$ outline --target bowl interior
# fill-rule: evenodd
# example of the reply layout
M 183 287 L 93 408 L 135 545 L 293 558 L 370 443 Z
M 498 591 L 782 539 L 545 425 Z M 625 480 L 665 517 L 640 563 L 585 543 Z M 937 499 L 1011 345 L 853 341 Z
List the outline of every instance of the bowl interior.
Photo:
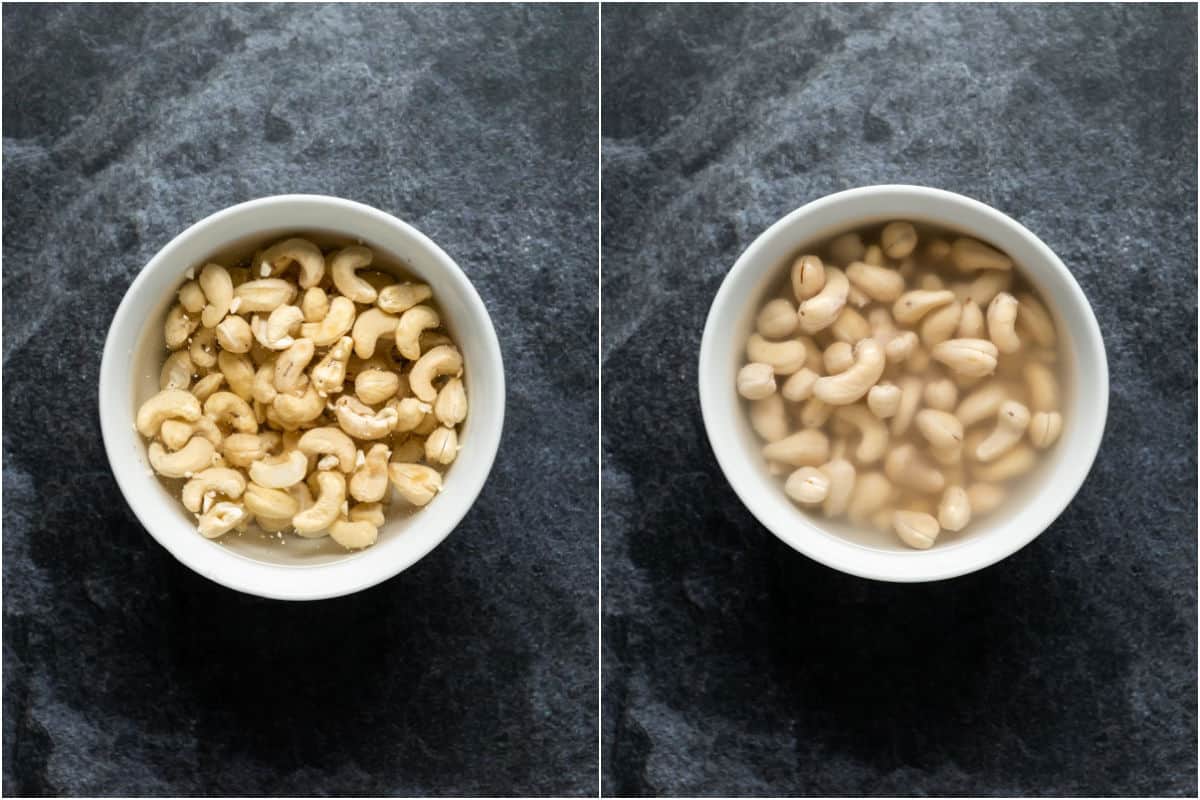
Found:
M 438 247 L 413 229 L 375 209 L 332 198 L 287 196 L 250 202 L 208 218 L 177 237 L 148 264 L 124 298 L 110 331 L 101 378 L 101 416 L 110 458 L 125 495 L 148 531 L 185 563 L 220 582 L 254 593 L 293 598 L 331 596 L 363 587 L 395 574 L 423 556 L 449 533 L 473 503 L 494 460 L 503 420 L 503 373 L 495 335 L 483 304 L 461 271 Z M 256 533 L 232 534 L 210 542 L 196 533 L 194 517 L 183 508 L 176 490 L 158 479 L 149 468 L 145 444 L 131 426 L 139 404 L 158 390 L 158 375 L 166 352 L 162 343 L 162 325 L 187 268 L 245 253 L 256 245 L 272 242 L 289 235 L 308 235 L 322 243 L 358 241 L 375 251 L 373 268 L 430 284 L 446 328 L 464 355 L 464 381 L 472 408 L 460 431 L 461 452 L 444 476 L 444 489 L 427 507 L 408 514 L 396 495 L 376 545 L 350 554 L 328 539 L 306 540 L 291 535 L 273 539 Z
M 874 187 L 827 197 L 782 219 L 748 248 L 722 286 L 711 312 L 702 349 L 701 387 L 706 423 L 717 458 L 735 490 L 761 522 L 798 550 L 842 571 L 888 580 L 926 580 L 978 569 L 1020 548 L 1044 529 L 1069 502 L 1089 469 L 1103 429 L 1107 397 L 1107 369 L 1095 319 L 1070 274 L 1036 237 L 997 211 L 956 195 L 915 187 Z M 932 551 L 913 551 L 899 542 L 893 533 L 801 511 L 787 498 L 780 478 L 770 474 L 735 387 L 736 374 L 743 362 L 742 346 L 754 328 L 755 315 L 794 257 L 837 234 L 896 219 L 931 224 L 975 237 L 1009 253 L 1052 313 L 1059 335 L 1058 351 L 1064 425 L 1059 443 L 1042 455 L 1034 472 L 1012 485 L 1005 506 L 972 522 L 960 535 L 944 531 Z

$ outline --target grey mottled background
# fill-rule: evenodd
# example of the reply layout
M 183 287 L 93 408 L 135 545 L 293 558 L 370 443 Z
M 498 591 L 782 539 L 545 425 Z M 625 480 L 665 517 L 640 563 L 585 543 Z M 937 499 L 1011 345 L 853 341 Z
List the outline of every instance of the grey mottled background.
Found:
M 623 794 L 1192 795 L 1196 794 L 1196 280 L 1196 10 L 1194 6 L 606 6 L 603 11 L 604 733 L 604 791 Z M 694 379 L 704 316 L 724 274 L 754 237 L 787 212 L 830 191 L 885 181 L 926 184 L 972 195 L 1018 218 L 1064 259 L 1093 303 L 1106 340 L 1113 384 L 1108 429 L 1095 469 L 1072 506 L 1040 539 L 1007 561 L 969 577 L 932 585 L 890 586 L 841 575 L 795 553 L 753 521 L 717 469 L 703 431 Z
M 3 789 L 5 794 L 593 794 L 596 789 L 596 123 L 596 7 L 583 6 L 8 6 L 3 9 L 4 377 L 3 493 L 4 663 Z M 506 430 L 494 472 L 472 512 L 444 544 L 405 574 L 357 596 L 307 605 L 260 601 L 211 584 L 178 564 L 142 530 L 123 501 L 106 463 L 96 413 L 98 363 L 108 322 L 137 270 L 169 239 L 208 213 L 247 199 L 282 192 L 320 192 L 367 202 L 412 222 L 444 247 L 473 280 L 493 316 L 505 358 L 509 388 Z

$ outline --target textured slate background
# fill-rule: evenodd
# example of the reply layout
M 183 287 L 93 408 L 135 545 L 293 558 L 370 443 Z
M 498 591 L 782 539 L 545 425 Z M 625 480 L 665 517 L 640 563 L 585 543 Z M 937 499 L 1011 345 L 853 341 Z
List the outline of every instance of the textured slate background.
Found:
M 596 119 L 596 9 L 592 7 L 212 7 L 5 6 L 4 21 L 4 480 L 4 793 L 9 794 L 593 794 L 596 790 Z M 498 331 L 508 374 L 508 420 L 496 468 L 471 514 L 442 546 L 405 574 L 358 596 L 314 604 L 284 604 L 239 595 L 189 573 L 146 535 L 127 508 L 106 465 L 96 414 L 96 374 L 107 324 L 137 270 L 174 235 L 208 213 L 253 197 L 291 191 L 329 193 L 373 204 L 416 224 L 458 260 L 482 294 Z
M 1194 7 L 821 6 L 603 8 L 603 127 L 604 789 L 624 794 L 1196 794 L 1196 11 Z M 794 553 L 750 517 L 721 476 L 704 436 L 694 380 L 703 321 L 718 285 L 740 252 L 770 223 L 807 201 L 843 188 L 882 182 L 926 183 L 977 197 L 1020 219 L 1063 257 L 1093 303 L 1105 336 L 1113 381 L 1108 429 L 1096 466 L 1075 503 L 1046 534 L 1019 555 L 973 576 L 933 585 L 891 586 L 844 576 Z

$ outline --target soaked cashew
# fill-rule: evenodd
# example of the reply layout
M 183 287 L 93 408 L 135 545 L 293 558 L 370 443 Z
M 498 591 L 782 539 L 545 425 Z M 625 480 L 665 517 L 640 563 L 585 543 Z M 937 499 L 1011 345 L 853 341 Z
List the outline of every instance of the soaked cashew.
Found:
M 810 466 L 800 468 L 791 473 L 785 483 L 785 493 L 797 502 L 806 505 L 816 505 L 824 502 L 828 496 L 831 483 L 829 477 L 816 467 Z
M 188 343 L 189 338 L 200 324 L 199 320 L 187 314 L 181 305 L 176 304 L 169 309 L 164 325 L 164 339 L 166 346 L 169 350 L 178 350 Z
M 913 354 L 918 348 L 918 337 L 916 333 L 911 331 L 902 331 L 889 340 L 885 347 L 885 355 L 888 363 L 902 363 L 911 358 Z
M 892 309 L 892 316 L 897 323 L 904 325 L 913 325 L 931 311 L 954 302 L 956 298 L 953 292 L 946 290 L 934 291 L 914 290 L 902 294 L 894 303 Z
M 315 287 L 325 275 L 325 259 L 319 248 L 310 241 L 300 238 L 290 238 L 268 248 L 262 255 L 262 264 L 268 268 L 268 273 L 262 277 L 279 275 L 294 263 L 299 265 L 299 284 L 301 288 Z
M 797 312 L 797 316 L 801 330 L 806 333 L 813 334 L 833 324 L 845 307 L 849 286 L 849 282 L 844 273 L 835 267 L 827 267 L 825 271 L 825 283 L 820 292 L 801 303 Z
M 976 483 L 967 488 L 966 492 L 972 515 L 984 515 L 999 508 L 1007 497 L 1007 492 L 999 485 L 988 483 Z
M 1010 449 L 1004 455 L 993 461 L 972 466 L 971 473 L 974 478 L 981 481 L 994 483 L 1007 481 L 1026 473 L 1036 464 L 1036 454 L 1034 450 L 1025 444 L 1021 443 Z
M 247 509 L 257 517 L 273 519 L 290 519 L 301 509 L 298 500 L 287 491 L 263 487 L 251 481 L 246 485 L 242 499 L 243 503 Z
M 303 389 L 307 381 L 304 371 L 312 360 L 316 348 L 310 339 L 301 338 L 296 340 L 285 350 L 278 357 L 274 365 L 272 380 L 275 390 L 279 393 L 294 393 Z
M 383 527 L 385 521 L 385 517 L 382 504 L 378 502 L 370 503 L 358 503 L 350 508 L 348 517 L 350 521 L 358 522 L 360 521 L 369 522 L 377 528 Z
M 433 381 L 442 376 L 461 377 L 463 365 L 461 354 L 454 348 L 447 346 L 439 346 L 425 353 L 413 366 L 408 374 L 410 389 L 417 398 L 427 403 L 432 403 L 436 400 L 437 392 L 433 385 Z
M 205 328 L 214 328 L 227 316 L 234 297 L 234 290 L 229 272 L 221 265 L 210 263 L 204 266 L 198 277 L 198 283 L 206 299 L 206 304 L 202 311 L 201 322 Z
M 370 304 L 375 302 L 378 296 L 377 290 L 368 282 L 356 274 L 357 270 L 365 268 L 373 262 L 373 252 L 367 248 L 359 246 L 349 246 L 332 255 L 330 270 L 333 282 L 340 293 L 356 303 Z
M 788 434 L 789 423 L 782 396 L 776 392 L 766 397 L 750 402 L 749 418 L 751 426 L 757 435 L 766 442 L 773 442 L 784 438 Z
M 246 401 L 234 393 L 222 391 L 213 394 L 204 401 L 204 414 L 220 424 L 230 425 L 235 431 L 243 433 L 257 433 L 258 423 L 252 408 Z
M 1007 386 L 1001 383 L 992 381 L 977 389 L 960 402 L 955 414 L 965 428 L 991 417 L 995 415 L 1003 403 L 1010 399 L 1010 393 Z
M 941 277 L 933 273 L 927 273 L 922 275 L 918 283 L 918 288 L 927 291 L 937 291 L 945 289 L 945 284 Z
M 355 393 L 359 400 L 366 404 L 371 405 L 383 402 L 395 395 L 400 387 L 400 378 L 396 373 L 385 370 L 369 369 L 359 373 L 355 378 Z
M 241 497 L 246 487 L 246 480 L 238 470 L 220 467 L 210 467 L 197 472 L 183 487 L 181 498 L 185 508 L 194 513 L 201 512 L 207 494 L 211 497 L 220 496 L 235 500 Z
M 444 427 L 438 427 L 427 436 L 425 443 L 425 456 L 427 461 L 433 463 L 447 465 L 455 460 L 459 448 L 456 429 Z
M 214 504 L 209 510 L 199 517 L 197 529 L 205 538 L 212 539 L 218 538 L 232 530 L 245 520 L 247 512 L 240 504 L 229 502 L 220 502 Z
M 878 266 L 882 266 L 884 262 L 884 255 L 881 247 L 876 244 L 870 244 L 866 249 L 861 259 L 861 261 L 869 265 Z
M 777 441 L 766 444 L 762 451 L 765 459 L 797 467 L 802 466 L 816 466 L 826 461 L 829 456 L 829 440 L 825 433 L 817 430 L 804 429 Z
M 802 402 L 809 399 L 812 394 L 812 386 L 820 375 L 808 368 L 802 368 L 785 381 L 780 391 L 784 399 L 793 402 Z
M 889 439 L 887 426 L 864 405 L 855 404 L 836 408 L 834 413 L 835 417 L 857 429 L 860 439 L 859 444 L 854 453 L 854 457 L 860 464 L 871 464 L 881 459 L 887 450 Z
M 894 489 L 890 481 L 879 471 L 868 471 L 857 476 L 846 510 L 847 516 L 852 522 L 861 523 L 883 508 L 893 497 Z
M 881 382 L 870 389 L 867 396 L 868 407 L 875 416 L 881 419 L 893 418 L 899 409 L 901 397 L 901 391 L 900 387 L 889 382 Z
M 795 260 L 791 268 L 791 285 L 797 302 L 801 302 L 815 296 L 823 288 L 825 281 L 825 272 L 823 263 L 820 258 L 814 255 L 803 255 Z
M 269 404 L 274 400 L 278 392 L 274 385 L 274 376 L 276 361 L 272 360 L 260 367 L 255 373 L 252 394 L 254 401 L 258 403 Z
M 329 526 L 329 534 L 333 540 L 348 550 L 367 548 L 377 542 L 378 532 L 378 527 L 366 520 L 351 521 L 347 519 L 339 518 Z
M 986 332 L 983 313 L 977 303 L 971 297 L 962 302 L 962 311 L 954 338 L 971 338 L 975 339 L 984 338 Z
M 851 284 L 873 300 L 890 303 L 896 301 L 904 291 L 905 283 L 904 277 L 894 270 L 885 267 L 872 265 L 862 262 L 855 262 L 846 267 L 845 274 Z
M 924 493 L 937 493 L 943 490 L 945 483 L 943 474 L 922 459 L 913 445 L 906 443 L 890 450 L 884 462 L 884 472 L 893 483 Z
M 195 368 L 187 351 L 181 350 L 172 353 L 166 359 L 160 372 L 159 383 L 160 390 L 171 389 L 187 390 L 190 385 Z
M 328 313 L 330 306 L 330 301 L 326 292 L 319 287 L 314 286 L 307 289 L 302 298 L 300 306 L 306 323 L 316 323 L 321 321 Z
M 911 223 L 898 221 L 890 223 L 884 227 L 881 233 L 881 245 L 884 252 L 890 259 L 902 259 L 910 255 L 916 248 L 918 241 L 917 232 Z
M 828 376 L 838 374 L 850 368 L 854 363 L 853 346 L 847 342 L 839 341 L 830 345 L 822 354 Z
M 381 310 L 391 314 L 400 314 L 412 307 L 432 298 L 432 292 L 429 286 L 425 284 L 407 283 L 391 284 L 379 290 L 376 303 Z
M 1059 410 L 1059 393 L 1057 381 L 1053 373 L 1046 365 L 1036 362 L 1030 362 L 1026 364 L 1023 372 L 1026 386 L 1029 392 L 1030 406 L 1034 412 L 1050 412 Z
M 828 329 L 835 339 L 846 343 L 853 344 L 872 335 L 871 326 L 863 316 L 854 309 L 848 307 L 843 309 L 834 322 Z
M 1017 352 L 1020 348 L 1020 340 L 1015 331 L 1015 325 L 1018 314 L 1018 302 L 1016 298 L 1006 292 L 1001 292 L 996 295 L 988 306 L 987 313 L 987 327 L 990 339 L 1001 353 L 1009 354 Z
M 373 440 L 386 436 L 393 430 L 398 418 L 397 411 L 393 408 L 384 408 L 377 412 L 350 396 L 343 395 L 332 405 L 340 428 L 348 434 L 358 439 Z
M 231 390 L 237 395 L 248 402 L 253 399 L 253 391 L 256 372 L 249 357 L 245 355 L 222 350 L 218 355 L 218 368 Z
M 393 431 L 402 432 L 414 431 L 427 425 L 427 420 L 432 420 L 428 425 L 430 430 L 438 423 L 438 419 L 429 413 L 434 409 L 430 405 L 421 401 L 414 397 L 407 397 L 403 398 L 394 398 L 388 401 L 387 407 L 395 410 L 397 416 Z
M 830 405 L 848 405 L 863 397 L 881 376 L 885 365 L 885 358 L 882 350 L 873 339 L 864 338 L 854 347 L 855 364 L 840 374 L 822 377 L 814 383 L 813 392 L 815 397 Z
M 770 364 L 775 375 L 791 375 L 803 367 L 806 359 L 805 347 L 800 341 L 793 339 L 772 342 L 755 332 L 748 338 L 746 352 L 751 362 Z
M 951 380 L 943 378 L 931 381 L 924 386 L 924 403 L 929 408 L 942 411 L 953 411 L 958 400 L 958 389 L 955 383 Z
M 207 302 L 203 291 L 195 280 L 190 280 L 181 286 L 178 295 L 179 303 L 188 314 L 194 316 L 200 315 Z
M 957 300 L 951 303 L 933 311 L 926 315 L 921 322 L 920 329 L 920 338 L 925 347 L 932 349 L 939 344 L 953 338 L 960 322 L 963 306 Z
M 421 354 L 421 335 L 424 331 L 434 329 L 440 326 L 440 317 L 431 307 L 424 305 L 417 305 L 404 312 L 399 318 L 395 332 L 395 341 L 396 347 L 404 358 L 411 360 L 417 360 Z
M 910 547 L 917 549 L 929 549 L 934 543 L 940 531 L 938 520 L 928 513 L 913 511 L 900 510 L 895 512 L 893 516 L 894 529 L 901 540 Z
M 297 532 L 311 534 L 326 530 L 337 520 L 346 501 L 346 481 L 341 472 L 333 471 L 320 471 L 315 474 L 315 480 L 320 491 L 312 506 L 302 511 L 296 512 L 292 518 L 292 523 Z
M 270 456 L 254 462 L 249 466 L 249 476 L 253 482 L 266 488 L 284 489 L 303 481 L 308 471 L 309 464 L 306 455 L 298 450 L 289 450 L 276 456 Z
M 378 339 L 394 339 L 398 322 L 397 318 L 382 311 L 377 308 L 371 308 L 358 315 L 354 323 L 351 335 L 354 341 L 356 355 L 364 359 L 370 358 L 375 351 Z
M 948 412 L 928 408 L 920 411 L 916 414 L 915 420 L 918 430 L 934 449 L 945 452 L 958 450 L 962 444 L 964 436 L 964 432 L 962 424 L 956 416 Z
M 1062 416 L 1057 412 L 1037 412 L 1032 416 L 1028 431 L 1031 443 L 1038 449 L 1045 449 L 1051 446 L 1058 438 L 1061 433 L 1063 422 Z
M 311 382 L 320 394 L 330 395 L 342 391 L 348 364 L 354 341 L 348 336 L 343 336 L 326 354 L 316 367 L 311 370 Z
M 951 246 L 950 258 L 955 267 L 964 272 L 982 270 L 1011 270 L 1013 266 L 1012 260 L 1006 255 L 997 250 L 974 239 L 964 237 L 960 237 L 953 242 Z
M 350 478 L 348 485 L 350 496 L 362 502 L 378 502 L 385 496 L 388 486 L 388 478 L 387 469 L 390 450 L 386 444 L 375 444 L 367 452 L 362 464 L 357 467 Z
M 148 448 L 148 457 L 154 471 L 167 478 L 190 478 L 194 474 L 212 466 L 215 449 L 211 442 L 202 437 L 194 436 L 184 447 L 174 452 L 168 453 L 158 441 L 152 442 Z
M 352 330 L 356 322 L 356 310 L 353 302 L 345 297 L 337 296 L 330 301 L 327 312 L 319 322 L 306 322 L 301 325 L 300 333 L 302 337 L 311 339 L 317 347 L 322 347 L 332 345 Z
M 990 435 L 979 444 L 972 455 L 979 461 L 984 462 L 994 461 L 1015 446 L 1023 437 L 1030 422 L 1030 412 L 1023 404 L 1013 401 L 1007 401 L 1000 406 L 997 413 L 995 426 Z
M 463 422 L 467 414 L 468 404 L 465 390 L 461 378 L 450 378 L 439 392 L 433 410 L 436 417 L 441 424 L 449 427 L 453 427 Z
M 337 427 L 327 426 L 308 430 L 298 440 L 297 449 L 308 456 L 333 455 L 337 461 L 338 468 L 347 474 L 355 470 L 357 449 L 353 441 L 347 434 Z
M 968 494 L 961 486 L 951 485 L 946 488 L 938 507 L 937 519 L 941 528 L 954 532 L 961 531 L 969 523 L 971 516 L 971 509 Z
M 776 298 L 766 303 L 756 316 L 756 330 L 761 337 L 772 339 L 780 339 L 791 335 L 796 329 L 798 322 L 796 314 L 796 310 L 788 300 L 781 298 Z
M 983 274 L 965 287 L 965 292 L 962 298 L 964 302 L 969 299 L 974 301 L 981 308 L 986 307 L 999 292 L 1005 291 L 1011 286 L 1012 276 L 1009 272 L 990 271 Z
M 272 442 L 268 439 L 257 434 L 249 433 L 234 433 L 224 438 L 221 445 L 222 454 L 231 466 L 246 468 L 253 462 L 267 456 L 270 452 Z
M 190 393 L 181 389 L 167 389 L 159 392 L 144 402 L 137 412 L 135 423 L 140 434 L 148 438 L 157 435 L 160 426 L 166 419 L 180 419 L 191 423 L 201 416 L 200 402 Z
M 427 466 L 413 463 L 399 463 L 393 462 L 388 465 L 389 480 L 403 499 L 415 506 L 424 506 L 433 500 L 442 487 L 442 476 L 435 470 Z
M 1021 330 L 1039 346 L 1045 348 L 1054 348 L 1057 340 L 1056 332 L 1051 316 L 1044 306 L 1031 294 L 1022 293 L 1017 298 L 1019 305 L 1016 322 L 1016 326 Z
M 247 281 L 234 289 L 234 298 L 239 301 L 238 310 L 239 314 L 272 312 L 281 305 L 290 304 L 299 292 L 295 285 L 286 280 L 274 278 Z
M 845 513 L 854 489 L 856 481 L 856 469 L 850 462 L 838 457 L 822 465 L 821 470 L 829 480 L 829 491 L 822 505 L 822 510 L 825 516 L 831 518 L 840 516 Z
M 871 303 L 871 298 L 851 283 L 848 290 L 847 297 L 848 307 L 859 308 L 864 308 Z
M 212 368 L 216 363 L 217 358 L 215 338 L 215 330 L 211 328 L 201 328 L 192 336 L 189 351 L 190 358 L 196 366 L 206 369 Z
M 224 351 L 241 354 L 250 352 L 253 341 L 253 335 L 249 324 L 241 316 L 231 315 L 221 321 L 215 328 L 215 337 L 217 342 Z
M 833 261 L 840 264 L 847 264 L 863 258 L 866 252 L 866 247 L 860 235 L 852 232 L 838 236 L 829 243 L 828 251 Z
M 990 375 L 996 370 L 998 349 L 991 341 L 980 339 L 952 339 L 943 342 L 934 347 L 931 352 L 932 358 L 944 364 L 953 371 L 968 377 L 981 377 Z
M 318 393 L 310 381 L 301 394 L 279 392 L 272 402 L 268 414 L 273 413 L 285 425 L 299 426 L 317 419 L 325 411 L 326 401 Z
M 920 379 L 914 376 L 906 376 L 900 379 L 899 384 L 901 395 L 898 408 L 892 419 L 890 431 L 892 435 L 898 437 L 902 436 L 906 433 L 914 418 L 920 405 L 923 383 Z

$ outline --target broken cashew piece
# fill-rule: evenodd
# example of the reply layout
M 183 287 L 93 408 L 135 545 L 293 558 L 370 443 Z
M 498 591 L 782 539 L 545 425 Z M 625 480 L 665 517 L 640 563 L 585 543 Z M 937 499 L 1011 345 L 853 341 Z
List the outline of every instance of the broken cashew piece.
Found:
M 393 408 L 384 408 L 377 412 L 354 398 L 343 394 L 332 406 L 339 425 L 346 433 L 358 439 L 371 440 L 382 438 L 392 432 L 398 419 L 398 412 Z
M 349 479 L 348 486 L 350 496 L 361 502 L 378 502 L 384 498 L 388 485 L 387 467 L 390 450 L 386 444 L 375 444 L 368 450 L 361 465 L 357 467 Z
M 968 494 L 961 486 L 949 486 L 944 492 L 938 507 L 937 519 L 941 528 L 955 532 L 960 531 L 969 523 L 971 516 L 971 509 Z
M 217 502 L 209 510 L 199 517 L 197 529 L 205 538 L 214 539 L 224 535 L 235 528 L 247 518 L 247 511 L 239 504 L 231 502 Z
M 327 395 L 337 393 L 342 391 L 348 364 L 354 342 L 349 336 L 343 336 L 326 354 L 324 358 L 312 369 L 310 374 L 311 382 L 316 388 L 318 392 Z
M 338 517 L 329 527 L 329 534 L 333 540 L 347 549 L 361 549 L 371 546 L 378 540 L 378 527 L 370 521 L 362 519 L 356 521 Z
M 181 305 L 176 304 L 168 311 L 164 326 L 164 339 L 166 347 L 170 350 L 178 350 L 184 347 L 188 339 L 200 324 L 199 320 L 188 315 Z
M 1038 449 L 1045 449 L 1053 445 L 1061 433 L 1063 422 L 1062 416 L 1057 412 L 1038 412 L 1032 415 L 1028 431 L 1031 443 Z
M 804 505 L 816 505 L 824 502 L 828 496 L 831 484 L 829 477 L 817 467 L 809 466 L 799 468 L 790 474 L 785 483 L 785 493 L 793 500 Z

